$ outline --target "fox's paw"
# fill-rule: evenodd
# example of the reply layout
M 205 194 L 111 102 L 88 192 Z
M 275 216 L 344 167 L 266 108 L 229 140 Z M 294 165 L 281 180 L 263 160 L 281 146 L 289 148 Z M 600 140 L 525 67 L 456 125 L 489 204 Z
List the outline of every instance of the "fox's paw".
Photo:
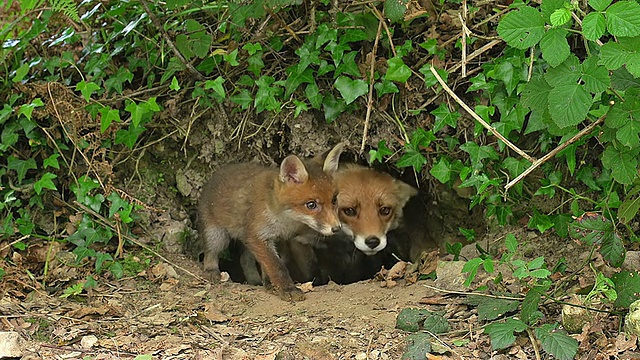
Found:
M 296 287 L 291 288 L 283 289 L 276 291 L 276 292 L 279 297 L 283 300 L 288 301 L 301 301 L 305 300 L 305 296 L 301 290 Z
M 209 280 L 214 283 L 220 283 L 221 281 L 221 272 L 218 270 L 208 270 L 207 273 Z

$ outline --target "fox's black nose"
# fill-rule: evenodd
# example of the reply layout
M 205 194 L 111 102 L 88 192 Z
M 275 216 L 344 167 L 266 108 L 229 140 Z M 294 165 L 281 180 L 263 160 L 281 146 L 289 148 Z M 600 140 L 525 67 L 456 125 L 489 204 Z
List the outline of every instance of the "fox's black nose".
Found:
M 371 248 L 372 249 L 376 248 L 380 243 L 380 239 L 374 236 L 370 236 L 365 240 L 365 244 Z
M 341 225 L 337 225 L 333 227 L 332 226 L 331 230 L 333 234 L 334 234 L 340 231 L 341 227 Z

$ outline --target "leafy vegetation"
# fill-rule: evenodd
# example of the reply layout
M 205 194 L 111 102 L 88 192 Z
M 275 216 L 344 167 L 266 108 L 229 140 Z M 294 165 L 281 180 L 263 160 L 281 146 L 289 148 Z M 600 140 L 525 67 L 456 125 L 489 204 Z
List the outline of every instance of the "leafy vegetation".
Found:
M 8 3 L 1 9 L 7 19 L 0 23 L 0 58 L 5 69 L 0 87 L 0 236 L 20 253 L 34 242 L 60 242 L 72 247 L 76 265 L 92 265 L 94 273 L 117 278 L 137 267 L 123 259 L 123 244 L 134 239 L 134 226 L 146 204 L 120 186 L 116 167 L 134 163 L 144 156 L 146 148 L 178 132 L 183 140 L 189 132 L 160 114 L 176 106 L 176 98 L 198 115 L 219 106 L 265 118 L 280 114 L 294 118 L 305 112 L 321 113 L 327 123 L 338 122 L 349 114 L 362 115 L 368 125 L 373 107 L 398 127 L 398 138 L 367 143 L 367 124 L 362 135 L 370 163 L 388 162 L 415 172 L 419 180 L 434 180 L 451 188 L 471 190 L 470 207 L 484 207 L 487 220 L 502 227 L 525 217 L 530 230 L 583 241 L 617 269 L 623 264 L 627 244 L 638 241 L 636 220 L 640 207 L 640 183 L 638 157 L 640 153 L 640 53 L 640 5 L 634 1 L 593 0 L 583 3 L 560 0 L 545 0 L 539 5 L 514 1 L 499 19 L 498 27 L 447 45 L 421 30 L 428 18 L 438 16 L 397 1 L 373 3 L 338 12 L 329 1 L 214 2 L 169 0 L 165 3 L 105 1 L 100 3 L 34 0 Z M 509 235 L 502 255 L 488 252 L 466 263 L 469 286 L 480 269 L 496 273 L 496 263 L 506 266 L 530 289 L 522 301 L 504 300 L 495 313 L 481 312 L 487 322 L 520 312 L 486 328 L 496 350 L 512 345 L 518 332 L 533 331 L 546 352 L 558 358 L 572 358 L 578 346 L 554 324 L 542 323 L 538 304 L 558 292 L 551 274 L 565 272 L 562 263 L 549 268 L 542 257 L 527 262 L 518 257 L 519 240 Z M 462 66 L 442 66 L 465 46 L 474 48 L 492 34 L 507 43 L 454 91 L 464 98 L 457 103 L 443 100 L 451 80 Z M 634 273 L 620 271 L 609 279 L 596 272 L 597 289 L 591 294 L 626 308 L 640 285 Z M 62 296 L 76 296 L 93 283 L 93 277 L 69 286 Z M 559 203 L 554 209 L 536 208 L 530 201 L 536 198 Z M 413 92 L 428 94 L 422 104 L 405 101 Z M 460 229 L 468 240 L 475 238 L 474 230 Z M 461 247 L 449 244 L 450 251 L 459 257 Z M 481 311 L 483 301 L 470 302 Z M 308 25 L 296 22 L 298 18 L 308 19 Z

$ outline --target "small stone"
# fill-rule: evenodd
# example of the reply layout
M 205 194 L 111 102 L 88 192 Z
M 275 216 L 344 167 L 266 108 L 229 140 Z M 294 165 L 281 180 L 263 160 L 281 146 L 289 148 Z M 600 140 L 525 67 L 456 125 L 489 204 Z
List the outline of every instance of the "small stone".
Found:
M 19 333 L 15 332 L 0 332 L 0 358 L 19 358 L 23 356 L 24 350 L 26 345 L 25 340 L 21 337 Z
M 98 341 L 98 339 L 96 336 L 92 335 L 87 335 L 89 336 L 83 336 L 81 340 L 81 346 L 85 349 L 89 349 L 93 347 Z
M 355 358 L 357 360 L 366 360 L 367 356 L 367 354 L 363 352 L 359 353 L 355 356 Z

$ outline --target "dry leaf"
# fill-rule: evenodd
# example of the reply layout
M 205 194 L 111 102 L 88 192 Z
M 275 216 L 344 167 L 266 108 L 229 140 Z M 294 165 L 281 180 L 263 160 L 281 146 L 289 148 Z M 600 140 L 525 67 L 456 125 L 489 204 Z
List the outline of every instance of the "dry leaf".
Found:
M 312 282 L 307 282 L 296 286 L 298 288 L 304 293 L 307 293 L 313 291 L 313 286 Z

